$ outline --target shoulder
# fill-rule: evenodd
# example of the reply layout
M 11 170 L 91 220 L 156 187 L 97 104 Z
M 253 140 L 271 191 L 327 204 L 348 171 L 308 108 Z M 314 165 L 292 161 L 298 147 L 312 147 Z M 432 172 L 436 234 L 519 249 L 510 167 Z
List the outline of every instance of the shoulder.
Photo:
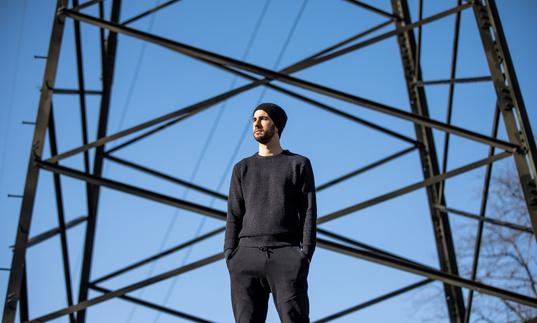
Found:
M 307 157 L 301 154 L 296 153 L 289 151 L 288 150 L 288 155 L 292 158 L 299 162 L 305 163 L 308 162 L 309 164 L 310 160 L 308 157 Z
M 233 167 L 234 170 L 240 171 L 244 169 L 246 165 L 247 165 L 252 161 L 254 156 L 252 155 L 253 156 L 248 156 L 243 158 L 237 162 L 235 164 Z
M 311 168 L 312 168 L 311 162 L 309 158 L 301 154 L 296 153 L 288 151 L 287 153 L 292 161 L 293 161 L 293 164 L 298 165 L 300 169 Z

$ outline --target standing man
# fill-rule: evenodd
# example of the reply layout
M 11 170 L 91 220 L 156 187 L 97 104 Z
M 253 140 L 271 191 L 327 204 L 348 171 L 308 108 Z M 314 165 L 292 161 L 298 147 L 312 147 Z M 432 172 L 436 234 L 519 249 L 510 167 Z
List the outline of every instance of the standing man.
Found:
M 230 182 L 224 250 L 230 276 L 232 304 L 235 320 L 239 323 L 251 322 L 256 323 L 265 322 L 268 306 L 268 299 L 271 291 L 281 321 L 286 323 L 309 322 L 309 306 L 307 277 L 316 242 L 316 221 L 317 215 L 314 176 L 311 164 L 308 158 L 281 148 L 280 139 L 287 120 L 287 115 L 281 107 L 272 103 L 263 103 L 256 107 L 253 113 L 253 135 L 255 140 L 259 142 L 259 151 L 235 164 Z

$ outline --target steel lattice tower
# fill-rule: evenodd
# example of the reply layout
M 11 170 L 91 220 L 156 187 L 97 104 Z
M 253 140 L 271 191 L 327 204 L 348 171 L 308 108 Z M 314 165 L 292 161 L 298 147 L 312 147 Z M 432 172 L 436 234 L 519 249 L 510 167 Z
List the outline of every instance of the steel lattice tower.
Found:
M 460 1 L 453 8 L 425 18 L 420 16 L 418 20 L 411 20 L 407 0 L 391 0 L 392 11 L 388 12 L 355 0 L 347 1 L 373 14 L 385 16 L 386 22 L 338 43 L 279 71 L 269 69 L 129 27 L 130 23 L 173 5 L 179 0 L 171 0 L 120 23 L 121 0 L 111 0 L 110 18 L 106 18 L 103 0 L 89 0 L 81 4 L 76 1 L 58 0 L 53 25 L 28 168 L 2 322 L 14 322 L 18 309 L 21 321 L 35 320 L 42 322 L 68 315 L 71 321 L 83 322 L 91 306 L 117 298 L 193 321 L 205 321 L 200 317 L 131 297 L 125 294 L 221 260 L 224 255 L 217 249 L 213 255 L 116 290 L 105 289 L 100 283 L 223 232 L 223 227 L 95 280 L 91 274 L 99 201 L 104 187 L 225 221 L 225 212 L 206 206 L 158 193 L 147 187 L 139 187 L 103 177 L 103 164 L 108 160 L 225 200 L 219 193 L 122 159 L 112 153 L 214 106 L 232 97 L 260 86 L 266 87 L 367 127 L 373 128 L 411 144 L 409 148 L 319 186 L 318 192 L 412 151 L 419 153 L 423 180 L 329 214 L 319 214 L 317 247 L 421 276 L 424 280 L 327 317 L 323 321 L 331 320 L 435 281 L 443 282 L 446 303 L 451 323 L 469 320 L 468 308 L 474 291 L 537 308 L 537 299 L 482 283 L 475 279 L 462 278 L 459 273 L 448 213 L 461 213 L 447 205 L 445 197 L 445 183 L 449 179 L 482 166 L 486 166 L 485 187 L 489 185 L 493 163 L 508 157 L 514 159 L 533 228 L 526 228 L 532 235 L 537 229 L 537 151 L 526 111 L 494 0 Z M 142 40 L 203 62 L 250 81 L 242 86 L 116 133 L 107 133 L 119 34 Z M 424 265 L 323 228 L 323 224 L 356 211 L 420 189 L 426 190 L 439 264 L 439 269 Z M 402 110 L 292 76 L 298 72 L 392 37 L 397 39 L 411 111 Z M 473 12 L 490 72 L 488 76 L 456 78 L 456 54 L 453 55 L 450 80 L 423 80 L 420 62 L 422 28 L 433 21 L 456 15 L 455 44 L 459 35 L 460 13 L 467 10 Z M 425 85 L 442 83 L 450 86 L 449 99 L 451 108 L 455 83 L 492 82 L 497 98 L 492 135 L 488 136 L 444 122 L 431 119 L 425 89 Z M 67 307 L 37 318 L 28 317 L 28 288 L 25 265 L 27 249 L 55 235 L 60 237 L 66 281 Z M 36 237 L 29 237 L 39 173 L 43 170 L 53 173 L 57 206 L 63 205 L 60 177 L 69 177 L 86 182 L 87 215 L 66 223 L 62 207 L 58 207 L 59 227 Z M 53 98 L 62 95 L 77 95 L 80 99 L 81 111 L 85 111 L 85 96 L 96 95 L 101 99 L 96 140 L 65 152 L 58 152 L 56 141 L 57 137 L 53 114 Z M 487 158 L 447 171 L 445 163 L 446 151 L 441 165 L 433 136 L 433 129 L 490 146 Z M 416 130 L 414 139 L 390 129 L 369 122 L 277 84 L 282 83 L 411 122 Z M 85 88 L 80 29 L 81 23 L 99 27 L 102 65 L 102 89 L 94 93 Z M 69 19 L 74 20 L 78 89 L 64 89 L 55 87 L 65 22 Z M 80 224 L 85 224 L 86 228 L 78 301 L 74 298 L 68 258 L 67 231 Z M 85 162 L 83 171 L 61 165 L 59 161 L 83 153 Z M 490 221 L 482 214 L 471 216 L 482 226 L 487 223 L 519 229 L 515 224 Z M 506 129 L 508 141 L 497 139 L 500 120 Z M 105 149 L 106 145 L 127 136 L 131 139 L 112 149 Z M 99 6 L 99 17 L 83 14 L 85 8 Z M 391 31 L 368 37 L 385 26 L 393 26 Z M 50 158 L 42 158 L 47 140 L 50 147 Z M 464 300 L 462 289 L 470 290 L 470 300 Z M 89 298 L 89 290 L 101 292 L 101 296 Z M 94 152 L 90 170 L 90 150 Z M 419 31 L 417 39 L 414 31 Z

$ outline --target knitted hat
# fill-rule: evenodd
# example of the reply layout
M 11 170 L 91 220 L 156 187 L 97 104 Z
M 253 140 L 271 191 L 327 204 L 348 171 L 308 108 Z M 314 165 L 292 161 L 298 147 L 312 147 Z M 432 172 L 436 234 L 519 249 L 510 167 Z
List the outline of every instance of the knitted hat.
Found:
M 272 120 L 278 130 L 279 137 L 280 138 L 287 121 L 287 116 L 284 110 L 279 106 L 273 103 L 262 103 L 254 109 L 253 114 L 258 110 L 262 110 L 266 112 Z

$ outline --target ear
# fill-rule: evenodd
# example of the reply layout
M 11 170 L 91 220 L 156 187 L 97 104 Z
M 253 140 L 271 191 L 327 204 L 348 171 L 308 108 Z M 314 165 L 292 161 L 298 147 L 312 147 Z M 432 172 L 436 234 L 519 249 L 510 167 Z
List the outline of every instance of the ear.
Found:
M 278 128 L 276 127 L 275 126 L 276 132 L 277 137 L 278 135 L 278 141 L 281 139 L 280 132 Z

